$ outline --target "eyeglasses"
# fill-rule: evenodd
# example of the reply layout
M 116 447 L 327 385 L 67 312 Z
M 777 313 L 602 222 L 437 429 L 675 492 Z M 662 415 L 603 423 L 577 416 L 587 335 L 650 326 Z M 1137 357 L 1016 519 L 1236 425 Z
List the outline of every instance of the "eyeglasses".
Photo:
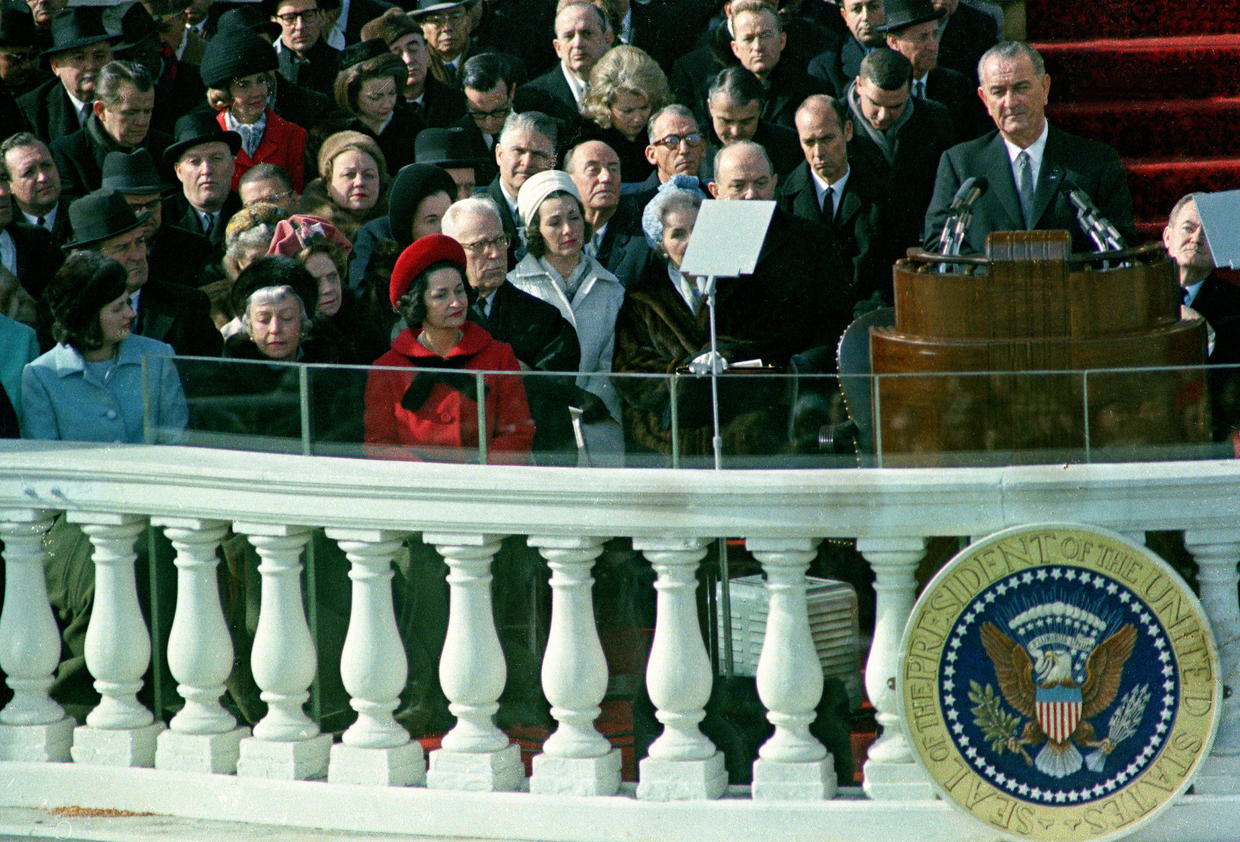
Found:
M 671 134 L 660 139 L 651 141 L 652 145 L 661 146 L 669 150 L 674 150 L 678 149 L 682 142 L 691 147 L 695 147 L 703 145 L 704 141 L 703 136 L 698 132 L 681 135 Z
M 459 22 L 465 18 L 466 14 L 465 10 L 461 8 L 458 8 L 447 11 L 428 15 L 421 18 L 421 22 L 430 24 L 434 26 L 441 27 L 451 23 L 455 23 Z
M 282 25 L 288 27 L 294 27 L 298 21 L 308 22 L 321 12 L 318 8 L 304 10 L 275 15 L 276 20 Z
M 460 242 L 460 244 L 464 250 L 476 255 L 480 255 L 492 249 L 505 250 L 511 240 L 505 233 L 493 238 L 475 241 L 471 243 Z
M 511 112 L 511 103 L 506 103 L 503 107 L 494 110 L 486 111 L 478 110 L 471 107 L 467 107 L 467 111 L 470 117 L 476 121 L 488 119 L 499 119 L 504 118 Z

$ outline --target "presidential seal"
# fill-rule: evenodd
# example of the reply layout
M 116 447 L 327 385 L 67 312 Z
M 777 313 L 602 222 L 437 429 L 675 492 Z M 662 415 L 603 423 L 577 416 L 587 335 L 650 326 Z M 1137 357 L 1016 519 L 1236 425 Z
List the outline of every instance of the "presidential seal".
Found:
M 1155 816 L 1188 787 L 1198 763 L 1209 751 L 1217 724 L 1222 691 L 1214 641 L 1199 602 L 1181 578 L 1155 554 L 1114 534 L 1080 526 L 1053 524 L 1008 529 L 973 544 L 949 561 L 927 586 L 914 607 L 902 641 L 898 692 L 913 751 L 944 798 L 1010 839 L 1089 840 L 1121 837 Z

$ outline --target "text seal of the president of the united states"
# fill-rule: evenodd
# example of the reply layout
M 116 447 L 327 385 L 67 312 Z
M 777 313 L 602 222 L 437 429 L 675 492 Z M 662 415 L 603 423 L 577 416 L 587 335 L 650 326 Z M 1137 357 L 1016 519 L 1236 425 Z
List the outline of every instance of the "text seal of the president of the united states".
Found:
M 942 796 L 1003 835 L 1019 839 L 1086 840 L 1117 838 L 1153 817 L 1187 788 L 1198 763 L 1209 751 L 1217 724 L 1222 693 L 1215 643 L 1200 604 L 1185 582 L 1155 554 L 1113 533 L 1073 524 L 1043 524 L 1009 529 L 973 543 L 947 563 L 929 583 L 915 605 L 902 640 L 898 693 L 912 748 Z

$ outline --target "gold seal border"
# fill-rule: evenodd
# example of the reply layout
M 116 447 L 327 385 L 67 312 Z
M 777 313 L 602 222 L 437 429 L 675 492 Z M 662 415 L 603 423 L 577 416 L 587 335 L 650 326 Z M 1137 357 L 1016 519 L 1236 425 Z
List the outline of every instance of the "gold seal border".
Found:
M 897 697 L 913 753 L 944 800 L 1009 838 L 1044 840 L 1104 840 L 1126 835 L 1155 817 L 1187 789 L 1201 760 L 1208 755 L 1218 725 L 1222 692 L 1216 644 L 1200 602 L 1180 576 L 1160 557 L 1113 532 L 1080 524 L 1046 523 L 1008 528 L 970 545 L 952 558 L 926 586 L 913 608 L 900 645 Z M 1048 565 L 1073 566 L 1114 578 L 1138 596 L 1164 627 L 1179 667 L 1180 703 L 1174 723 L 1158 755 L 1141 774 L 1104 799 L 1078 805 L 1035 805 L 1002 791 L 972 770 L 953 742 L 939 701 L 938 668 L 949 632 L 975 596 L 1003 576 Z

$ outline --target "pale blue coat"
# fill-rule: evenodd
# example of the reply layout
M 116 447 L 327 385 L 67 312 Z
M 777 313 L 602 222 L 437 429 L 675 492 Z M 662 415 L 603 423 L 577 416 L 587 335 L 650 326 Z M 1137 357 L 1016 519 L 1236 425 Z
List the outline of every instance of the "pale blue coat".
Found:
M 171 359 L 175 352 L 169 344 L 138 335 L 129 335 L 120 344 L 114 365 L 103 379 L 89 371 L 81 354 L 69 345 L 59 344 L 27 365 L 22 373 L 22 438 L 127 443 L 144 443 L 143 357 L 148 357 L 148 381 L 152 393 L 151 416 L 155 443 L 175 443 L 182 440 L 187 422 L 187 404 L 178 373 Z

